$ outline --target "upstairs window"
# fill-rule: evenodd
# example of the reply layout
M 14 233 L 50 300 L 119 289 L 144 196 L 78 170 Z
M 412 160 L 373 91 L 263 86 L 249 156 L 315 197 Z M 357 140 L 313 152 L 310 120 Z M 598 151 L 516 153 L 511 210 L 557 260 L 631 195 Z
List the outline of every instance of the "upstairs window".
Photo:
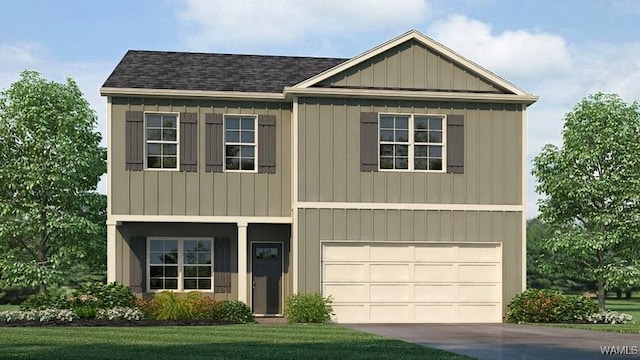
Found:
M 146 114 L 145 119 L 145 129 L 146 137 L 145 152 L 146 168 L 151 169 L 178 169 L 178 150 L 179 146 L 178 137 L 178 118 L 177 114 Z
M 430 171 L 443 172 L 445 138 L 444 134 L 445 124 L 444 116 L 380 114 L 378 123 L 379 143 L 379 170 L 416 171 Z
M 225 171 L 243 171 L 254 172 L 257 170 L 256 165 L 256 146 L 257 120 L 255 116 L 225 115 L 224 122 L 225 146 L 224 145 Z

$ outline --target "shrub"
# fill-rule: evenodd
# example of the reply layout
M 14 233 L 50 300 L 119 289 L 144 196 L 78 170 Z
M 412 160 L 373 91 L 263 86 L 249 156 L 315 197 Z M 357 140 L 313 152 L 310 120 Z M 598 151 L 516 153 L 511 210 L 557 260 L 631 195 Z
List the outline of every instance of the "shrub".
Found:
M 217 317 L 221 310 L 222 303 L 217 301 L 210 297 L 206 297 L 203 296 L 199 297 L 191 297 L 190 302 L 192 313 L 192 318 L 196 319 L 209 320 L 213 320 Z
M 99 300 L 98 308 L 107 309 L 118 307 L 130 307 L 134 305 L 135 297 L 129 287 L 114 282 L 106 284 L 100 282 L 96 282 L 81 286 L 72 293 L 76 297 L 84 295 L 89 295 L 93 296 Z
M 45 310 L 7 311 L 0 312 L 0 321 L 6 322 L 19 321 L 38 321 L 42 322 L 53 321 L 73 321 L 79 317 L 72 310 L 66 309 L 45 309 Z
M 231 300 L 229 301 L 223 301 L 219 303 L 215 307 L 214 315 L 213 319 L 221 321 L 234 323 L 238 324 L 254 322 L 255 320 L 250 308 L 244 303 L 240 301 L 236 300 Z
M 329 321 L 334 312 L 331 305 L 332 301 L 331 297 L 324 297 L 317 293 L 311 293 L 309 294 L 295 294 L 287 298 L 284 313 L 289 323 L 323 323 Z
M 591 323 L 610 324 L 625 324 L 635 322 L 632 316 L 625 313 L 621 313 L 613 311 L 605 311 L 601 312 L 598 312 L 591 315 L 586 319 Z
M 136 308 L 124 307 L 117 307 L 110 309 L 98 309 L 96 315 L 96 319 L 115 320 L 130 320 L 128 321 L 136 320 L 140 320 L 144 318 L 143 314 L 140 310 Z
M 157 294 L 148 302 L 147 309 L 141 311 L 149 318 L 160 320 L 183 320 L 192 318 L 192 307 L 190 303 L 191 299 L 197 298 L 201 295 L 196 292 L 189 293 L 189 295 L 185 298 L 181 297 L 176 293 L 168 291 L 164 291 Z
M 522 323 L 526 322 L 535 323 L 558 323 L 562 322 L 577 323 L 583 323 L 588 321 L 588 317 L 597 312 L 597 304 L 584 296 L 564 295 L 555 290 L 543 289 L 528 289 L 514 297 L 507 308 L 506 317 L 506 322 L 517 323 Z
M 65 297 L 61 295 L 51 294 L 33 294 L 26 299 L 20 306 L 20 309 L 24 311 L 31 310 L 40 310 L 56 308 L 59 309 L 67 309 L 71 307 L 67 302 Z

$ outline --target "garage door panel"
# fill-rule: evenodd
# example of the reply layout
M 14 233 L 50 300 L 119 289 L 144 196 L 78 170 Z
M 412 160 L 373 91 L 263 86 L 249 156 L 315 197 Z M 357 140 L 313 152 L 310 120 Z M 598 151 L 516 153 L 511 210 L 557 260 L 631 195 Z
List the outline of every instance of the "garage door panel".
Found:
M 386 246 L 374 246 L 370 247 L 370 261 L 401 261 L 401 262 L 413 260 L 413 249 L 407 246 L 406 247 L 390 246 Z
M 369 298 L 368 286 L 364 284 L 324 284 L 323 294 L 331 294 L 333 298 L 334 302 L 367 302 Z
M 413 280 L 413 276 L 411 276 L 410 271 L 411 269 L 409 264 L 378 264 L 372 263 L 369 265 L 370 281 L 408 281 Z
M 457 248 L 450 246 L 438 246 L 437 245 L 428 247 L 424 246 L 415 246 L 415 253 L 414 257 L 416 261 L 423 262 L 449 262 L 457 260 Z
M 345 260 L 350 261 L 367 261 L 369 258 L 368 250 L 369 251 L 368 247 L 360 245 L 351 245 L 333 244 L 330 246 L 325 246 L 323 249 L 323 259 L 326 261 L 341 261 Z
M 324 243 L 322 254 L 322 289 L 324 295 L 332 295 L 334 299 L 333 307 L 336 314 L 333 318 L 336 322 L 391 323 L 430 322 L 500 322 L 502 314 L 502 280 L 501 247 L 495 244 L 397 243 L 353 243 L 345 244 Z M 346 248 L 346 253 L 339 253 Z
M 469 264 L 460 264 L 458 267 L 459 276 L 458 274 L 458 281 L 463 282 L 500 282 L 501 278 L 501 272 L 499 264 L 477 264 L 473 265 Z
M 414 310 L 414 318 L 416 322 L 436 323 L 447 322 L 452 322 L 452 318 L 453 319 L 457 318 L 457 306 L 450 304 L 427 304 L 423 305 L 415 305 Z
M 451 284 L 416 284 L 414 289 L 415 295 L 414 300 L 418 302 L 454 302 L 458 297 L 458 292 L 457 285 Z
M 364 281 L 368 279 L 365 273 L 366 267 L 364 264 L 359 264 L 355 263 L 353 264 L 325 264 L 324 269 L 323 276 L 323 280 L 328 282 L 339 281 L 344 281 L 355 282 Z
M 367 308 L 364 304 L 334 304 L 333 307 L 334 315 L 332 319 L 337 322 L 346 323 L 363 322 L 363 319 L 370 317 L 368 313 Z
M 374 302 L 407 302 L 411 301 L 412 286 L 408 284 L 393 285 L 377 285 L 371 284 L 369 290 L 370 288 L 370 300 Z
M 457 266 L 453 264 L 415 264 L 415 280 L 426 282 L 451 282 L 457 280 Z
M 471 284 L 459 284 L 458 287 L 458 291 L 459 301 L 464 302 L 499 302 L 502 296 L 501 292 L 501 288 L 496 284 L 479 285 Z
M 412 311 L 411 307 L 407 304 L 391 304 L 387 305 L 371 304 L 370 307 L 370 322 L 386 323 L 389 322 L 411 322 L 413 317 Z
M 496 322 L 501 320 L 501 310 L 499 304 L 481 304 L 475 305 L 465 304 L 461 304 L 458 308 L 459 316 L 459 322 L 475 323 L 480 322 Z

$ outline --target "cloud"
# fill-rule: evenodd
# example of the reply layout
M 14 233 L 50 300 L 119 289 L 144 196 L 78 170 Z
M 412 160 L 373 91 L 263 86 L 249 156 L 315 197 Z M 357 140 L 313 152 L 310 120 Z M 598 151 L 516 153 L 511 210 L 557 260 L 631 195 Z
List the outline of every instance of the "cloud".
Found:
M 473 61 L 494 72 L 509 79 L 514 78 L 539 78 L 541 74 L 545 76 L 553 76 L 567 71 L 571 68 L 572 60 L 566 42 L 562 37 L 552 34 L 522 30 L 512 30 L 494 34 L 490 25 L 461 15 L 451 15 L 445 20 L 436 22 L 429 27 L 428 33 L 437 40 Z
M 268 52 L 275 47 L 279 49 L 290 48 L 299 51 L 311 51 L 320 47 L 331 47 L 332 42 L 351 37 L 405 32 L 413 25 L 418 24 L 429 16 L 429 7 L 426 0 L 379 0 L 374 2 L 365 0 L 313 0 L 309 1 L 289 0 L 256 0 L 238 1 L 216 0 L 185 0 L 180 6 L 179 18 L 188 29 L 187 38 L 192 48 L 200 50 L 216 50 L 222 48 L 234 51 Z
M 115 62 L 58 61 L 50 56 L 47 47 L 38 43 L 0 43 L 0 89 L 6 89 L 19 78 L 19 74 L 24 70 L 34 70 L 40 72 L 45 79 L 60 82 L 65 82 L 67 78 L 71 78 L 77 83 L 85 98 L 96 112 L 98 119 L 97 129 L 102 135 L 102 146 L 106 146 L 106 99 L 100 96 L 99 88 L 113 69 Z M 106 193 L 106 182 L 104 176 L 97 189 L 102 193 Z

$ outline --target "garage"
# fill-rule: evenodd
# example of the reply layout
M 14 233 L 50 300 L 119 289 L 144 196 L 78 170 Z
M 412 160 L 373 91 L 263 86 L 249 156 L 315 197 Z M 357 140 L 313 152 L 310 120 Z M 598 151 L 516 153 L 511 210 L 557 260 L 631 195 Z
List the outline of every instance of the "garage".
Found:
M 457 323 L 502 322 L 502 254 L 500 243 L 402 243 L 322 242 L 322 294 L 333 296 L 334 321 L 341 323 Z

